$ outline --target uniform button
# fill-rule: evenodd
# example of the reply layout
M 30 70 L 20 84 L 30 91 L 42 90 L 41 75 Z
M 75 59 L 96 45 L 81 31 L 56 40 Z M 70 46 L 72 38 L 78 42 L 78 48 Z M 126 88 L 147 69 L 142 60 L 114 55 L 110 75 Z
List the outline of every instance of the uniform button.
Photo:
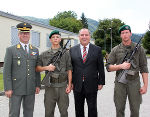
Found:
M 28 75 L 29 77 L 29 74 Z
M 28 70 L 29 72 L 29 69 Z

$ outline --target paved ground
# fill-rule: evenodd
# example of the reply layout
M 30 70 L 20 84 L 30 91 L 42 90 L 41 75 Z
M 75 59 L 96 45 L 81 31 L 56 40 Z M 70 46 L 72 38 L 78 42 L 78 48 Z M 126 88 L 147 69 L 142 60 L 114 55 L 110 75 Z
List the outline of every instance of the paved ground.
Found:
M 115 108 L 113 100 L 114 80 L 114 78 L 115 72 L 108 73 L 106 70 L 106 84 L 102 90 L 98 92 L 97 104 L 98 112 L 98 117 L 115 117 Z M 141 106 L 140 113 L 140 117 L 150 117 L 150 84 L 149 82 L 149 86 L 147 94 L 143 95 L 143 102 Z M 44 107 L 43 100 L 44 90 L 41 90 L 40 94 L 36 95 L 35 109 L 34 113 L 34 117 L 44 117 Z M 0 116 L 3 117 L 8 117 L 8 98 L 7 98 L 4 96 L 0 96 Z M 75 117 L 74 104 L 73 94 L 72 91 L 69 95 L 70 99 L 70 105 L 68 110 L 69 114 L 69 117 Z M 126 117 L 129 117 L 130 115 L 129 106 L 127 102 L 126 109 Z M 57 106 L 55 112 L 55 117 L 60 117 L 60 115 Z M 85 104 L 85 111 L 86 117 L 87 117 L 87 107 Z M 150 71 L 150 59 L 148 59 L 148 63 L 149 69 Z M 22 108 L 21 111 L 21 117 L 23 117 L 22 114 Z

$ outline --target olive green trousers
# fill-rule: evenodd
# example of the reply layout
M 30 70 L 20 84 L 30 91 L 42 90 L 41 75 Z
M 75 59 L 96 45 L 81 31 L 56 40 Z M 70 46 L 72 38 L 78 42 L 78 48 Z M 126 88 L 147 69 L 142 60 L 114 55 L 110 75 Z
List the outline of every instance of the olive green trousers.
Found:
M 139 91 L 140 89 L 140 82 L 139 78 L 136 79 L 128 82 L 128 84 L 124 84 L 116 82 L 115 81 L 114 96 L 114 101 L 116 109 L 116 117 L 125 117 L 125 109 L 127 97 L 128 97 L 128 99 L 130 107 L 130 113 L 131 111 L 130 117 L 139 117 L 139 113 L 140 105 L 142 102 L 142 97 Z
M 56 104 L 57 103 L 59 109 L 60 115 L 60 117 L 68 117 L 68 112 L 69 100 L 68 94 L 66 94 L 65 89 L 66 91 L 66 87 L 46 87 L 45 90 L 44 100 L 45 110 L 45 117 L 54 117 L 54 113 Z

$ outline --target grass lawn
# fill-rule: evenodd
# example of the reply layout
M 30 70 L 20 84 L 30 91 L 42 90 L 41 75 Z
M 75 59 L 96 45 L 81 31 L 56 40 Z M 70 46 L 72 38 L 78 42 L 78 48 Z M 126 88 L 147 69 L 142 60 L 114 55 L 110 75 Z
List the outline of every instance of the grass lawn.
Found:
M 42 81 L 45 75 L 43 72 L 41 75 L 41 79 Z
M 4 74 L 0 73 L 0 91 L 3 91 L 3 75 Z

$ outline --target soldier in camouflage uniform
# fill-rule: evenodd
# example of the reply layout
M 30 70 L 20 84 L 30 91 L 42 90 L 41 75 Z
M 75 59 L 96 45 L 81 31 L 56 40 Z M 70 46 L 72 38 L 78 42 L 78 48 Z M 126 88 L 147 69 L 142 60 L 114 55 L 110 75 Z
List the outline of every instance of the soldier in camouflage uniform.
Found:
M 33 117 L 34 104 L 35 100 L 35 93 L 38 94 L 40 90 L 40 73 L 36 72 L 35 70 L 37 61 L 39 54 L 39 53 L 38 49 L 29 44 L 30 34 L 30 30 L 32 27 L 30 24 L 26 23 L 19 23 L 17 26 L 18 30 L 19 30 L 18 34 L 20 41 L 17 45 L 12 46 L 6 49 L 6 52 L 4 62 L 4 69 L 3 73 L 4 85 L 5 94 L 9 99 L 9 117 L 20 117 L 20 110 L 21 104 L 22 102 L 23 110 L 23 116 L 26 117 Z
M 142 102 L 142 94 L 144 94 L 147 92 L 148 82 L 148 74 L 147 61 L 146 56 L 144 50 L 142 46 L 140 46 L 136 53 L 135 53 L 132 61 L 131 64 L 124 61 L 122 64 L 122 61 L 125 56 L 126 52 L 131 53 L 134 48 L 135 48 L 136 44 L 131 41 L 131 37 L 132 35 L 130 26 L 126 25 L 124 25 L 119 29 L 119 33 L 122 39 L 122 43 L 113 48 L 110 54 L 109 55 L 106 67 L 108 71 L 116 71 L 116 75 L 114 93 L 114 101 L 116 109 L 116 117 L 125 117 L 124 110 L 125 112 L 125 107 L 127 96 L 128 98 L 130 107 L 131 115 L 129 116 L 134 117 L 139 117 L 139 113 L 140 105 Z M 129 70 L 126 77 L 127 81 L 128 81 L 127 84 L 125 84 L 119 83 L 117 77 L 121 70 L 124 70 L 122 69 L 127 69 Z M 143 80 L 143 85 L 141 88 L 140 83 L 140 79 L 139 72 L 141 73 Z M 128 54 L 127 59 L 128 57 L 131 54 Z
M 46 75 L 49 70 L 51 72 L 50 77 L 50 83 L 52 83 L 48 86 L 45 86 L 45 94 L 44 98 L 45 110 L 45 117 L 54 117 L 54 112 L 56 104 L 57 103 L 60 112 L 60 116 L 63 117 L 68 117 L 68 113 L 67 111 L 69 104 L 68 92 L 69 94 L 71 90 L 72 75 L 72 71 L 71 58 L 68 50 L 63 54 L 60 60 L 60 62 L 59 60 L 55 66 L 54 66 L 52 62 L 49 66 L 49 61 L 55 56 L 57 56 L 58 51 L 62 51 L 62 49 L 60 46 L 61 39 L 59 31 L 55 30 L 53 31 L 52 31 L 49 37 L 52 44 L 52 47 L 48 50 L 42 53 L 39 58 L 38 62 L 37 71 L 46 71 Z

